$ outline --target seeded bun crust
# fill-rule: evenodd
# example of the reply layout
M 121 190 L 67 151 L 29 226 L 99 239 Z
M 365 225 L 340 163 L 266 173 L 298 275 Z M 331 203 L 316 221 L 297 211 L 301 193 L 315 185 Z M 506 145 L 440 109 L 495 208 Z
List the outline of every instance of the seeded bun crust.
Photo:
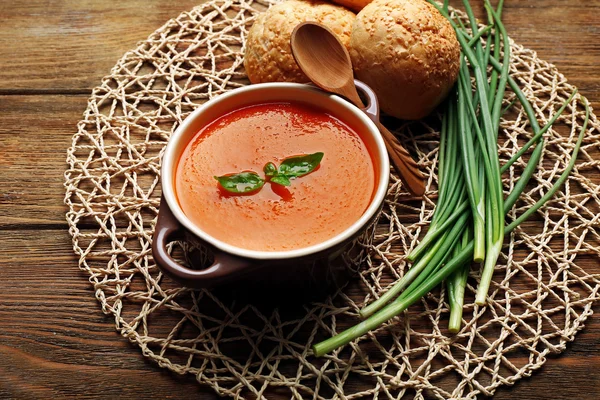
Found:
M 260 15 L 249 30 L 246 46 L 244 64 L 248 77 L 252 83 L 273 82 L 308 82 L 309 80 L 302 72 L 293 58 L 290 45 L 291 33 L 297 24 L 307 21 L 315 21 L 325 25 L 333 31 L 347 48 L 349 48 L 350 36 L 355 17 L 354 13 L 340 6 L 320 1 L 298 0 L 288 0 L 272 7 L 267 11 Z
M 457 79 L 460 65 L 460 46 L 451 25 L 434 7 L 423 0 L 375 0 L 364 8 L 357 16 L 353 26 L 350 48 L 350 53 L 356 77 L 371 87 L 377 95 L 381 109 L 388 114 L 401 119 L 419 119 L 429 114 L 445 97 Z
M 330 0 L 335 3 L 336 3 L 356 12 L 358 12 L 361 10 L 368 4 L 374 0 Z

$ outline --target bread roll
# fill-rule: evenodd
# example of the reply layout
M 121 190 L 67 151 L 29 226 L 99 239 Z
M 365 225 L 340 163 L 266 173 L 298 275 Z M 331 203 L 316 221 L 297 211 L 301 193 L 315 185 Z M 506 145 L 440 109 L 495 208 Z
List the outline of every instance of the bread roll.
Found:
M 368 4 L 374 0 L 332 0 L 332 2 L 336 3 L 356 12 L 358 12 L 361 10 Z
M 460 65 L 460 46 L 450 23 L 434 7 L 423 0 L 376 0 L 364 8 L 357 16 L 353 26 L 350 48 L 350 53 L 356 77 L 371 87 L 377 94 L 381 110 L 388 114 L 401 119 L 419 119 L 429 114 L 445 97 L 457 79 Z
M 308 82 L 309 80 L 302 72 L 295 62 L 291 53 L 290 40 L 292 31 L 299 23 L 307 21 L 316 21 L 330 28 L 348 48 L 355 14 L 340 6 L 320 1 L 298 0 L 288 0 L 272 7 L 264 13 L 260 15 L 249 30 L 246 44 L 244 64 L 248 77 L 252 83 L 271 82 Z

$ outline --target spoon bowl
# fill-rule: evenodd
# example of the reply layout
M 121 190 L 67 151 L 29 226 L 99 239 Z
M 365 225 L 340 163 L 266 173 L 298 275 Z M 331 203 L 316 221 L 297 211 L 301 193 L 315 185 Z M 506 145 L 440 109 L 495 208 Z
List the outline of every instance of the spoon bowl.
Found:
M 316 85 L 324 90 L 344 97 L 359 108 L 365 109 L 355 86 L 352 65 L 348 51 L 333 32 L 323 25 L 313 22 L 305 22 L 296 26 L 292 33 L 290 42 L 293 56 L 296 62 L 307 77 Z M 415 161 L 394 135 L 377 120 L 374 120 L 384 139 L 392 165 L 402 181 L 411 193 L 421 197 L 425 191 L 424 178 Z
M 294 58 L 302 70 L 309 79 L 323 89 L 330 92 L 337 92 L 344 91 L 344 95 L 354 103 L 362 103 L 355 87 L 352 94 L 354 76 L 348 51 L 339 41 L 335 35 L 324 26 L 316 23 L 307 22 L 298 25 L 294 30 L 291 37 L 291 43 Z M 308 45 L 313 43 L 316 37 L 323 41 L 318 46 Z

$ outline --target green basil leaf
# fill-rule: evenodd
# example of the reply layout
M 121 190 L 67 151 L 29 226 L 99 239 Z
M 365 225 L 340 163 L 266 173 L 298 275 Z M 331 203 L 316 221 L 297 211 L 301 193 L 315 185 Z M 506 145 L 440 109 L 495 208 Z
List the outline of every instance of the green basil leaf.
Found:
M 277 168 L 274 163 L 270 162 L 268 162 L 263 168 L 263 170 L 266 176 L 268 177 L 272 177 L 276 175 L 277 173 Z
M 222 188 L 231 193 L 248 193 L 262 188 L 265 182 L 256 172 L 243 172 L 241 173 L 221 176 L 219 177 L 215 176 L 214 178 L 218 181 Z
M 285 175 L 279 174 L 278 174 L 273 177 L 272 177 L 270 181 L 273 183 L 276 183 L 285 186 L 290 186 L 291 183 L 289 177 Z
M 320 163 L 324 155 L 325 154 L 321 152 L 300 156 L 296 156 L 285 159 L 281 164 L 279 168 L 279 175 L 284 175 L 288 178 L 294 178 L 306 175 L 314 170 Z

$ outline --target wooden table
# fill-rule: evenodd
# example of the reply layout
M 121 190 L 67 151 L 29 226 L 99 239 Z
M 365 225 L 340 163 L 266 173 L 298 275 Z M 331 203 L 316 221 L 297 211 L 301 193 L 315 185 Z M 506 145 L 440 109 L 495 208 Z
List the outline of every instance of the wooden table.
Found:
M 0 3 L 0 203 L 0 398 L 57 398 L 72 397 L 115 398 L 216 397 L 211 392 L 198 386 L 193 377 L 179 377 L 144 359 L 139 350 L 115 332 L 112 319 L 103 315 L 85 274 L 78 270 L 65 220 L 63 180 L 66 152 L 91 90 L 110 69 L 121 55 L 169 19 L 194 6 L 201 0 L 133 0 L 125 1 L 91 0 L 11 0 Z M 540 57 L 554 63 L 588 97 L 595 109 L 600 109 L 600 0 L 546 0 L 530 1 L 506 0 L 504 18 L 509 32 L 516 41 L 538 51 Z M 564 354 L 549 359 L 546 365 L 531 378 L 498 392 L 495 399 L 568 398 L 575 397 L 600 398 L 600 318 L 593 317 Z M 483 15 L 482 2 L 473 1 L 479 15 Z M 590 271 L 600 272 L 600 265 L 586 265 Z

